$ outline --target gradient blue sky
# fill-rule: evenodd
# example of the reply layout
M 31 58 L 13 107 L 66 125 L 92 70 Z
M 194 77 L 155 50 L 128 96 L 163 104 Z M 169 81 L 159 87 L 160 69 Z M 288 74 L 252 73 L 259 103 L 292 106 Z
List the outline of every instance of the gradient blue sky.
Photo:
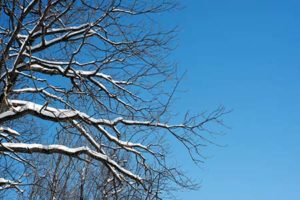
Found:
M 231 127 L 225 136 L 217 138 L 218 143 L 227 144 L 227 148 L 220 148 L 211 146 L 206 149 L 206 155 L 211 156 L 201 168 L 194 167 L 191 162 L 184 160 L 185 164 L 184 168 L 193 176 L 202 181 L 202 188 L 195 192 L 180 192 L 178 196 L 185 200 L 273 200 L 300 199 L 300 33 L 300 0 L 190 0 L 181 1 L 186 8 L 174 15 L 173 19 L 181 28 L 179 35 L 179 45 L 173 56 L 179 63 L 181 69 L 187 69 L 188 73 L 181 87 L 188 90 L 177 103 L 177 109 L 181 111 L 180 104 L 194 111 L 212 109 L 221 104 L 234 111 L 225 117 L 226 124 Z

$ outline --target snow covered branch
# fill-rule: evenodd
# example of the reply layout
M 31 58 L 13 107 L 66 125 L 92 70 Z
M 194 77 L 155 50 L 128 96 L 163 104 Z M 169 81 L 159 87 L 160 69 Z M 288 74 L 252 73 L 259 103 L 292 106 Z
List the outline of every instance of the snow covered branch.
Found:
M 136 175 L 125 169 L 112 160 L 106 155 L 93 151 L 87 147 L 83 147 L 71 148 L 61 145 L 46 145 L 36 144 L 14 143 L 1 143 L 0 146 L 0 151 L 5 151 L 17 153 L 38 153 L 49 154 L 58 153 L 66 155 L 75 157 L 79 156 L 83 154 L 87 155 L 99 161 L 107 163 L 112 166 L 120 172 L 137 181 L 142 182 L 142 179 Z

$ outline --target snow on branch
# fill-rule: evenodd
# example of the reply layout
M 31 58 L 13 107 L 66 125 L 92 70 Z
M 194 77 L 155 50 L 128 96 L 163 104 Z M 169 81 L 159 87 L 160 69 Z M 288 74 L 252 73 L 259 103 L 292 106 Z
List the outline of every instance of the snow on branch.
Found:
M 0 143 L 0 151 L 12 152 L 17 153 L 30 153 L 28 154 L 35 153 L 52 154 L 56 153 L 63 154 L 68 156 L 77 157 L 84 154 L 94 159 L 102 162 L 107 163 L 123 174 L 124 174 L 133 179 L 141 183 L 142 183 L 142 178 L 134 174 L 128 170 L 122 167 L 113 160 L 108 157 L 108 156 L 98 152 L 94 151 L 87 147 L 84 147 L 70 148 L 63 145 L 46 145 L 38 144 L 18 143 Z
M 138 154 L 133 148 L 134 147 L 143 148 L 141 149 L 147 150 L 148 148 L 138 143 L 134 143 L 126 141 L 123 141 L 112 135 L 105 130 L 101 125 L 105 125 L 114 126 L 114 122 L 108 120 L 102 119 L 96 119 L 84 113 L 77 110 L 59 109 L 52 107 L 37 104 L 32 102 L 19 100 L 9 100 L 9 103 L 13 106 L 11 110 L 6 111 L 0 114 L 0 120 L 5 121 L 19 117 L 27 114 L 31 114 L 41 118 L 53 121 L 61 122 L 62 121 L 83 120 L 88 124 L 92 124 L 111 141 L 121 146 L 126 148 L 127 150 L 132 151 Z
M 18 188 L 18 185 L 20 185 L 20 183 L 13 181 L 3 178 L 0 177 L 0 191 L 6 189 L 11 188 L 15 188 L 21 192 L 23 191 Z
M 1 132 L 4 133 L 15 136 L 21 136 L 19 135 L 21 134 L 16 131 L 10 128 L 6 127 L 1 127 L 0 125 L 0 134 Z

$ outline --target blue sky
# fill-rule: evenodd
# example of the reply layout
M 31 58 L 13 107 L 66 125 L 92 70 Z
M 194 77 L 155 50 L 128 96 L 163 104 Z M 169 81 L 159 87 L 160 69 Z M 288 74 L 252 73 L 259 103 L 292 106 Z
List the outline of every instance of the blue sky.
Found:
M 225 123 L 232 128 L 225 131 L 227 134 L 216 139 L 218 143 L 227 144 L 227 148 L 220 148 L 211 146 L 206 149 L 206 155 L 211 156 L 199 169 L 190 162 L 185 160 L 184 155 L 180 157 L 185 163 L 184 168 L 191 175 L 201 180 L 202 188 L 195 192 L 180 192 L 178 196 L 185 200 L 269 200 L 300 199 L 300 78 L 300 1 L 294 0 L 277 1 L 262 0 L 187 0 L 181 3 L 186 7 L 182 11 L 175 13 L 173 19 L 181 28 L 178 38 L 178 49 L 172 54 L 182 70 L 186 69 L 188 72 L 181 88 L 188 90 L 176 104 L 175 109 L 184 112 L 179 105 L 183 105 L 194 112 L 212 109 L 221 104 L 234 111 L 225 117 Z

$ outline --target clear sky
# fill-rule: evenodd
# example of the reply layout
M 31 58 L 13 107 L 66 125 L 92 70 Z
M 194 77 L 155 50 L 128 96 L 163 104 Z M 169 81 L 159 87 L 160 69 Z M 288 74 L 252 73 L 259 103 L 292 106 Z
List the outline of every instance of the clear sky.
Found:
M 180 104 L 194 111 L 212 109 L 221 104 L 234 111 L 225 117 L 226 124 L 231 127 L 225 136 L 217 138 L 218 143 L 229 145 L 225 148 L 209 146 L 205 152 L 210 157 L 200 169 L 185 160 L 184 168 L 194 177 L 198 177 L 202 182 L 202 188 L 195 192 L 183 192 L 177 195 L 185 200 L 293 200 L 300 199 L 300 0 L 181 0 L 186 8 L 175 14 L 174 20 L 181 28 L 179 35 L 179 45 L 173 56 L 179 63 L 181 69 L 187 69 L 188 73 L 181 87 L 188 90 L 177 103 L 177 110 L 181 111 Z

